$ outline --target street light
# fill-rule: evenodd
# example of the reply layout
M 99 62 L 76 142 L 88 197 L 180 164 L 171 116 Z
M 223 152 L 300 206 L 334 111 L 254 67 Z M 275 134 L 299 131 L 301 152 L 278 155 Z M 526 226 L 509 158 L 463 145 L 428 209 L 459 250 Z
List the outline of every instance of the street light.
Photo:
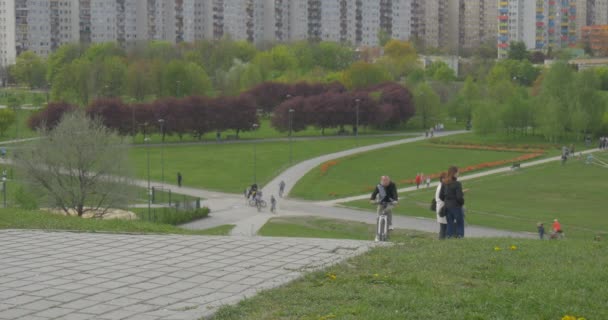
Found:
M 144 123 L 144 141 L 146 145 L 147 155 L 147 180 L 148 202 L 148 220 L 150 220 L 151 214 L 151 200 L 152 192 L 151 188 L 150 171 L 150 139 L 147 135 L 147 127 L 148 123 Z
M 163 119 L 159 119 L 158 121 L 160 125 L 161 141 L 161 182 L 163 186 L 164 184 L 164 126 L 165 120 Z
M 293 116 L 295 112 L 295 110 L 290 108 L 289 111 L 289 136 L 290 164 L 292 164 L 293 160 L 293 140 L 292 136 L 293 126 Z
M 355 134 L 356 138 L 358 138 L 359 124 L 359 111 L 360 103 L 361 99 L 359 98 L 358 98 L 355 100 L 356 104 L 355 106 L 356 110 L 356 119 Z
M 254 148 L 253 165 L 254 169 L 253 182 L 255 185 L 257 182 L 257 146 L 256 137 L 257 129 L 259 126 L 259 124 L 255 123 L 257 124 L 253 124 L 252 127 L 254 131 L 254 140 L 253 144 Z
M 7 207 L 6 196 L 6 179 L 7 181 L 6 175 L 7 174 L 3 173 L 2 180 L 3 199 L 3 205 L 5 209 Z

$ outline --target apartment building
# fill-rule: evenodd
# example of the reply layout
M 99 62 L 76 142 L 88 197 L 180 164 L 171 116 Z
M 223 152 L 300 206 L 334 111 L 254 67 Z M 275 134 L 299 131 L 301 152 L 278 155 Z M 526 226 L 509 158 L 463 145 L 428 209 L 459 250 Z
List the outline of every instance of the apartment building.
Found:
M 0 68 L 14 63 L 16 56 L 15 29 L 15 14 L 10 14 L 15 12 L 15 0 L 0 0 Z
M 499 30 L 498 40 L 499 58 L 506 57 L 510 43 L 517 41 L 523 41 L 528 49 L 545 50 L 575 46 L 577 39 L 577 0 L 509 0 L 505 1 L 501 0 L 499 4 L 498 30 Z
M 592 51 L 595 56 L 608 56 L 608 25 L 595 25 L 591 26 L 586 26 L 582 28 L 582 40 Z
M 459 30 L 461 47 L 467 49 L 476 48 L 485 43 L 489 42 L 496 43 L 498 23 L 498 10 L 497 6 L 498 2 L 495 0 L 460 0 L 461 6 Z
M 448 47 L 450 38 L 449 25 L 449 0 L 412 0 L 412 18 L 411 31 L 413 36 L 427 47 L 434 48 L 443 48 Z

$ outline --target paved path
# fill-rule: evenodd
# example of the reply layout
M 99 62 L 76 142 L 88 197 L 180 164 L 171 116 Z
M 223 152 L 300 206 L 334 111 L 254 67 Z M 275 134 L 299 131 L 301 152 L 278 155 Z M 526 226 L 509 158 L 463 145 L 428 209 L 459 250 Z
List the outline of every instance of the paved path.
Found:
M 484 171 L 478 173 L 466 175 L 459 177 L 459 181 L 463 181 L 475 179 L 491 175 L 508 172 L 512 170 L 510 166 L 500 168 Z M 321 202 L 318 204 L 329 206 L 354 201 L 368 199 L 370 194 L 362 195 L 344 198 Z M 561 161 L 561 156 L 558 156 L 522 163 L 520 165 L 520 169 L 536 166 L 557 161 Z M 411 192 L 417 190 L 416 186 L 409 187 L 398 189 L 399 193 Z M 585 155 L 600 151 L 600 149 L 590 149 L 577 154 L 581 154 Z M 431 187 L 437 187 L 437 182 L 431 184 Z
M 288 195 L 295 184 L 305 175 L 313 169 L 328 161 L 353 155 L 399 145 L 421 141 L 429 139 L 422 135 L 420 136 L 382 143 L 351 149 L 334 153 L 321 156 L 301 162 L 289 168 L 281 173 L 268 183 L 263 189 L 266 195 L 277 194 L 280 181 L 285 181 L 286 185 L 284 194 Z M 443 132 L 435 134 L 435 137 L 447 136 L 465 133 L 466 131 L 451 131 L 449 132 Z
M 260 291 L 282 285 L 299 277 L 305 272 L 325 267 L 362 253 L 374 246 L 372 242 L 322 239 L 214 237 L 164 235 L 129 235 L 3 230 L 0 235 L 0 319 L 25 319 L 30 320 L 53 319 L 71 320 L 82 319 L 119 319 L 142 320 L 199 319 L 215 312 L 218 307 L 235 303 Z

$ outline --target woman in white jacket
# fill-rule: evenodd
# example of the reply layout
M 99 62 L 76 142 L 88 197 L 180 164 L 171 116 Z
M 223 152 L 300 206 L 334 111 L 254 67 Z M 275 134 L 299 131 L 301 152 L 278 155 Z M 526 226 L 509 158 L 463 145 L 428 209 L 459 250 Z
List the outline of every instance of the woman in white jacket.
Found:
M 435 193 L 436 209 L 437 221 L 440 227 L 439 232 L 439 239 L 446 239 L 447 223 L 447 217 L 441 217 L 439 213 L 442 209 L 445 204 L 440 198 L 440 194 L 442 189 L 444 177 L 447 175 L 443 172 L 440 176 L 438 185 Z

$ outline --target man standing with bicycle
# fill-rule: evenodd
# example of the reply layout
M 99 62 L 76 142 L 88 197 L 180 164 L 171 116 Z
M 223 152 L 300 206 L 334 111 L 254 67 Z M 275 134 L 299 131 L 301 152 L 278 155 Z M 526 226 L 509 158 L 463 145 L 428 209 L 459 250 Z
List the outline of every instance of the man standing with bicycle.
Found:
M 393 230 L 392 221 L 392 208 L 398 201 L 398 196 L 397 189 L 396 185 L 392 182 L 389 176 L 382 176 L 380 182 L 376 187 L 370 198 L 370 203 L 378 203 L 377 212 L 379 216 L 382 214 L 383 208 L 383 203 L 388 204 L 386 208 L 386 213 L 388 222 L 389 230 Z

